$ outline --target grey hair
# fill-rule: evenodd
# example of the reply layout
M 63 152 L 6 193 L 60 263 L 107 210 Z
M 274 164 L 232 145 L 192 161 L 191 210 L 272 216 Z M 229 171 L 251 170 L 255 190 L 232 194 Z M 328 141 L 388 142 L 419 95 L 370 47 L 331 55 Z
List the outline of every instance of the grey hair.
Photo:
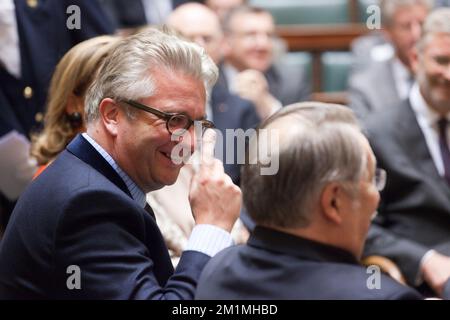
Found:
M 306 102 L 291 105 L 282 109 L 263 123 L 255 136 L 258 141 L 251 140 L 248 149 L 248 158 L 242 169 L 241 184 L 245 206 L 251 216 L 257 224 L 279 227 L 307 227 L 311 221 L 311 213 L 318 202 L 323 189 L 329 182 L 341 182 L 347 191 L 350 184 L 353 188 L 352 193 L 356 188 L 356 182 L 360 181 L 367 172 L 367 153 L 359 135 L 361 131 L 351 110 L 345 106 L 313 102 Z M 261 137 L 260 129 L 279 130 L 279 169 L 276 175 L 260 175 L 261 161 L 251 161 L 257 153 L 256 149 L 261 148 L 261 144 L 266 143 Z
M 450 35 L 450 8 L 439 8 L 430 13 L 427 17 L 424 23 L 422 30 L 421 38 L 419 40 L 417 44 L 417 48 L 419 52 L 422 52 L 426 44 L 430 38 L 434 34 L 441 33 Z
M 395 12 L 401 7 L 407 6 L 418 5 L 417 4 L 425 6 L 428 10 L 432 10 L 434 6 L 434 0 L 381 0 L 380 5 L 382 16 L 383 25 L 388 26 L 392 23 Z
M 152 28 L 148 28 L 136 34 L 120 41 L 105 61 L 87 92 L 85 102 L 86 123 L 94 122 L 99 116 L 98 107 L 103 98 L 122 99 L 132 99 L 137 100 L 151 96 L 155 93 L 157 79 L 152 78 L 152 70 L 166 68 L 168 72 L 181 72 L 204 82 L 206 92 L 208 93 L 217 80 L 218 76 L 218 68 L 202 48 L 194 43 L 183 40 L 167 31 L 162 31 Z

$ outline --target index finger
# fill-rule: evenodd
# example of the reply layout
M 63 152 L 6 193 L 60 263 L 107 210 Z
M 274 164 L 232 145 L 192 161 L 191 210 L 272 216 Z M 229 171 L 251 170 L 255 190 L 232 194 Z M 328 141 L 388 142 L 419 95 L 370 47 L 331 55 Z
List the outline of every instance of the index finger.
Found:
M 210 160 L 215 157 L 214 156 L 214 152 L 216 140 L 216 132 L 212 129 L 206 129 L 205 133 L 203 134 L 201 146 L 201 157 L 202 155 L 201 162 L 203 163 Z

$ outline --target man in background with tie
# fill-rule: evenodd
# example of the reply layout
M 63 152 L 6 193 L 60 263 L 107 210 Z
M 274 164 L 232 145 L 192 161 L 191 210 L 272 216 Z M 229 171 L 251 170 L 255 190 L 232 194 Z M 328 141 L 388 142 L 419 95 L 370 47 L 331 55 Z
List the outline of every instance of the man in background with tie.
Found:
M 355 57 L 355 64 L 354 71 L 349 80 L 349 105 L 359 118 L 363 119 L 371 116 L 373 112 L 383 111 L 396 105 L 408 98 L 413 80 L 413 75 L 409 58 L 415 44 L 420 36 L 421 27 L 427 15 L 433 7 L 433 0 L 382 0 L 380 3 L 383 27 L 382 33 L 389 43 L 374 44 L 381 41 L 377 37 L 365 36 L 361 38 L 352 45 L 352 50 Z
M 448 124 L 450 117 L 450 8 L 443 8 L 435 11 L 427 17 L 422 34 L 412 58 L 412 67 L 416 75 L 416 81 L 411 90 L 408 100 L 370 118 L 365 123 L 369 139 L 380 166 L 387 171 L 387 182 L 379 208 L 379 213 L 370 231 L 365 250 L 366 255 L 380 255 L 388 257 L 398 264 L 409 284 L 415 286 L 429 286 L 436 294 L 441 294 L 443 284 L 450 276 L 450 161 L 449 142 L 450 128 Z

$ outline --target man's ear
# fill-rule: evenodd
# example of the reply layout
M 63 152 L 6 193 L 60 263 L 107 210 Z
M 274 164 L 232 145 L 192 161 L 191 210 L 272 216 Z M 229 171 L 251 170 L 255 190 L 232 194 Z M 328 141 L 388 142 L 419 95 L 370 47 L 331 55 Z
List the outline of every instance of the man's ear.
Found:
M 337 183 L 333 182 L 326 185 L 323 190 L 321 196 L 320 200 L 321 210 L 326 220 L 336 224 L 341 224 L 343 219 L 342 215 L 344 196 L 343 190 L 341 185 Z
M 104 98 L 100 103 L 99 108 L 99 112 L 100 118 L 104 125 L 107 131 L 113 136 L 118 136 L 118 125 L 119 121 L 120 111 L 119 107 L 115 101 L 109 98 Z

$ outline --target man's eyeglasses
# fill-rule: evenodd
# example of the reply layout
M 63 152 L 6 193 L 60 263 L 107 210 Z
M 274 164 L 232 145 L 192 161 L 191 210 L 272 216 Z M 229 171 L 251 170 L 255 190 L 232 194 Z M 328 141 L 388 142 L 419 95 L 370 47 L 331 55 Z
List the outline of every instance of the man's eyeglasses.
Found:
M 376 168 L 372 183 L 375 185 L 378 191 L 382 191 L 384 188 L 386 184 L 387 176 L 387 174 L 385 170 L 380 168 Z
M 194 123 L 198 121 L 201 123 L 202 135 L 206 129 L 215 127 L 213 122 L 209 121 L 205 119 L 199 120 L 192 120 L 188 115 L 180 113 L 167 113 L 145 105 L 140 103 L 133 100 L 120 100 L 132 107 L 139 109 L 152 114 L 166 121 L 166 127 L 169 133 L 175 135 L 183 135 Z

